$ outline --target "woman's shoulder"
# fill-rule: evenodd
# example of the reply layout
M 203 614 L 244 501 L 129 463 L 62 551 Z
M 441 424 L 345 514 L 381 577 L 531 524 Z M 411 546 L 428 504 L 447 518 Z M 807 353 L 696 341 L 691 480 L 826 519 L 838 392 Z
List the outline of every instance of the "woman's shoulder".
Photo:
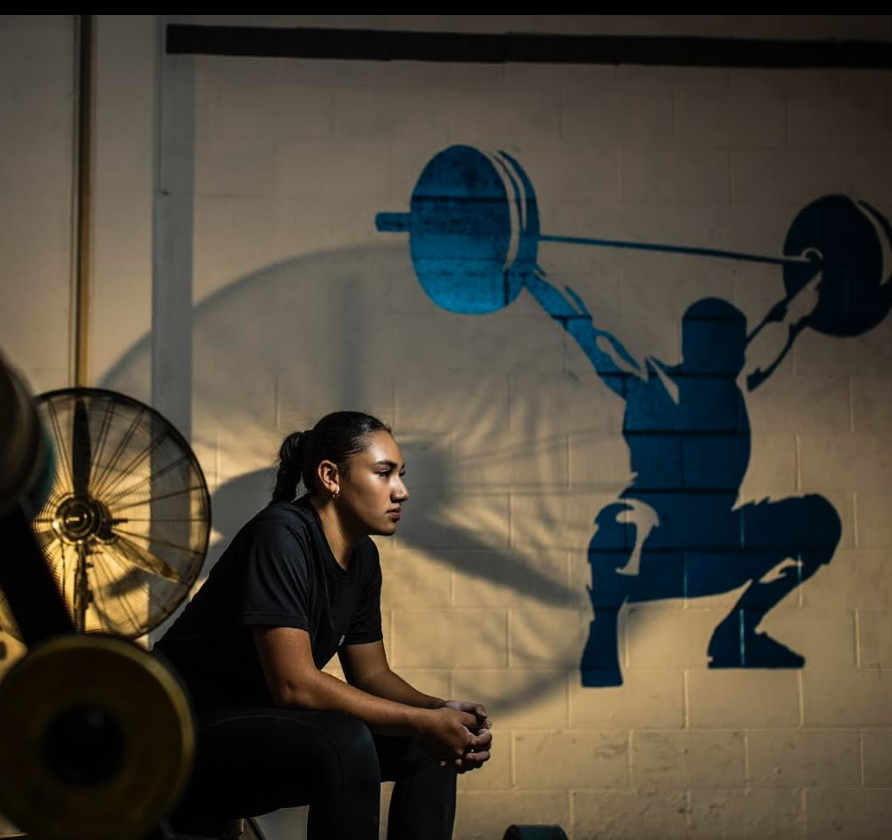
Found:
M 242 528 L 240 536 L 248 538 L 266 534 L 276 534 L 289 535 L 301 540 L 311 538 L 314 528 L 314 523 L 312 515 L 305 507 L 297 502 L 273 502 L 256 513 Z
M 365 555 L 377 559 L 379 555 L 378 547 L 374 541 L 370 536 L 366 535 L 360 539 L 357 545 L 357 549 Z
M 360 559 L 360 564 L 362 571 L 362 577 L 367 578 L 373 578 L 380 573 L 380 561 L 378 547 L 371 537 L 365 536 L 357 546 L 357 554 Z

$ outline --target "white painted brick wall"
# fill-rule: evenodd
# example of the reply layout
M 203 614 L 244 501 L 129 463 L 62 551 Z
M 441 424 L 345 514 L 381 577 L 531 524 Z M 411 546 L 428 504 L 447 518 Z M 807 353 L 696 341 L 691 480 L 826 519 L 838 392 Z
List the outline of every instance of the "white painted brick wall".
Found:
M 858 731 L 780 730 L 759 732 L 754 730 L 747 733 L 747 755 L 749 776 L 753 785 L 760 787 L 820 788 L 855 787 L 860 785 L 862 778 L 861 739 Z
M 619 616 L 623 687 L 595 689 L 579 685 L 578 662 L 590 618 L 586 554 L 595 516 L 630 480 L 620 400 L 605 388 L 575 344 L 525 293 L 501 313 L 472 318 L 434 307 L 415 277 L 405 236 L 376 233 L 375 212 L 405 210 L 419 173 L 433 154 L 453 142 L 512 152 L 536 185 L 543 230 L 549 233 L 651 241 L 777 254 L 797 210 L 818 195 L 847 191 L 892 215 L 890 75 L 871 71 L 414 64 L 205 58 L 195 60 L 195 179 L 180 188 L 194 191 L 194 438 L 212 488 L 267 467 L 283 434 L 335 408 L 359 406 L 381 414 L 405 445 L 412 496 L 397 539 L 383 542 L 385 641 L 395 668 L 426 692 L 485 700 L 496 726 L 491 765 L 461 779 L 456 839 L 500 837 L 509 822 L 562 823 L 573 838 L 804 839 L 886 837 L 892 787 L 892 528 L 889 513 L 892 466 L 892 321 L 856 338 L 831 338 L 806 329 L 772 380 L 747 397 L 754 449 L 740 501 L 819 493 L 835 505 L 844 526 L 834 559 L 767 616 L 763 628 L 809 658 L 802 672 L 708 670 L 706 650 L 712 630 L 740 593 L 637 604 Z M 64 384 L 67 378 L 70 151 L 70 25 L 66 16 L 8 16 L 0 27 L 4 74 L 0 89 L 4 144 L 0 196 L 8 223 L 0 226 L 0 272 L 9 307 L 1 311 L 2 345 L 41 389 Z M 102 41 L 98 94 L 93 365 L 105 384 L 147 396 L 151 284 L 154 16 L 99 16 Z M 678 362 L 680 316 L 699 297 L 724 296 L 744 310 L 751 328 L 784 291 L 775 267 L 543 244 L 539 260 L 556 284 L 569 283 L 633 353 Z M 475 31 L 534 31 L 793 38 L 892 38 L 889 16 L 598 16 L 196 16 L 197 21 Z M 263 501 L 246 495 L 244 519 Z
M 71 229 L 70 218 L 73 115 L 73 82 L 71 74 L 73 50 L 73 17 L 65 15 L 6 15 L 0 23 L 0 193 L 3 210 L 0 235 L 2 306 L 0 310 L 0 347 L 12 364 L 21 370 L 37 393 L 69 384 L 69 348 Z

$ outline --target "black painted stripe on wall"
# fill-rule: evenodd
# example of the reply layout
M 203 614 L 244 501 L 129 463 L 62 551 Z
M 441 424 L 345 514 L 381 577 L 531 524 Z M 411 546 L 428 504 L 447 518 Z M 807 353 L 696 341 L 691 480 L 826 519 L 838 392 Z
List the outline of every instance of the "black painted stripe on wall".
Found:
M 763 40 L 727 38 L 588 35 L 508 34 L 473 34 L 313 28 L 282 28 L 169 24 L 166 33 L 166 50 L 170 54 L 365 60 L 370 61 L 409 61 L 479 63 L 618 64 L 778 68 L 837 67 L 881 69 L 892 69 L 892 42 L 848 41 Z

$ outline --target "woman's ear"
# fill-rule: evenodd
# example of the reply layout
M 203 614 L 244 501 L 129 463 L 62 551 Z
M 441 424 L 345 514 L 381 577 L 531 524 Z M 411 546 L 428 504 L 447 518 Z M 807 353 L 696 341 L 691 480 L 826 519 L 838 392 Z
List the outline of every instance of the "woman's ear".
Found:
M 317 467 L 317 477 L 319 480 L 321 488 L 330 496 L 335 498 L 339 495 L 340 489 L 340 479 L 338 467 L 335 463 L 329 460 L 322 460 Z

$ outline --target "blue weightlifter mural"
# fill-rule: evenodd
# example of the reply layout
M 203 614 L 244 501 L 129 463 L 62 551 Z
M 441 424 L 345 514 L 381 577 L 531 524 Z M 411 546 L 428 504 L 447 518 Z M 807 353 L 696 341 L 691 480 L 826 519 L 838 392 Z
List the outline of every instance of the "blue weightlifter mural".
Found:
M 794 219 L 779 257 L 673 245 L 546 235 L 541 232 L 536 196 L 529 177 L 513 157 L 503 152 L 488 154 L 467 146 L 453 146 L 437 154 L 425 167 L 411 197 L 410 213 L 378 213 L 377 230 L 408 233 L 413 266 L 424 291 L 436 304 L 452 312 L 479 315 L 505 308 L 525 289 L 576 342 L 604 384 L 625 402 L 623 429 L 633 477 L 618 499 L 599 510 L 588 552 L 592 581 L 589 591 L 595 616 L 579 663 L 583 686 L 621 686 L 617 622 L 623 603 L 718 594 L 745 586 L 743 593 L 712 634 L 707 653 L 711 668 L 800 668 L 805 658 L 757 628 L 768 611 L 832 559 L 841 535 L 840 517 L 830 501 L 816 494 L 738 505 L 739 490 L 750 459 L 751 437 L 742 379 L 749 344 L 770 323 L 786 325 L 786 342 L 771 363 L 746 375 L 746 390 L 755 390 L 772 375 L 806 327 L 833 338 L 861 335 L 881 322 L 892 307 L 892 275 L 887 264 L 892 232 L 888 221 L 869 204 L 841 195 L 826 195 L 807 205 Z M 539 241 L 664 252 L 775 264 L 783 270 L 783 295 L 749 333 L 743 312 L 723 298 L 705 298 L 692 304 L 681 319 L 682 357 L 678 364 L 634 357 L 618 337 L 598 327 L 597 318 L 574 291 L 554 284 L 536 262 Z

